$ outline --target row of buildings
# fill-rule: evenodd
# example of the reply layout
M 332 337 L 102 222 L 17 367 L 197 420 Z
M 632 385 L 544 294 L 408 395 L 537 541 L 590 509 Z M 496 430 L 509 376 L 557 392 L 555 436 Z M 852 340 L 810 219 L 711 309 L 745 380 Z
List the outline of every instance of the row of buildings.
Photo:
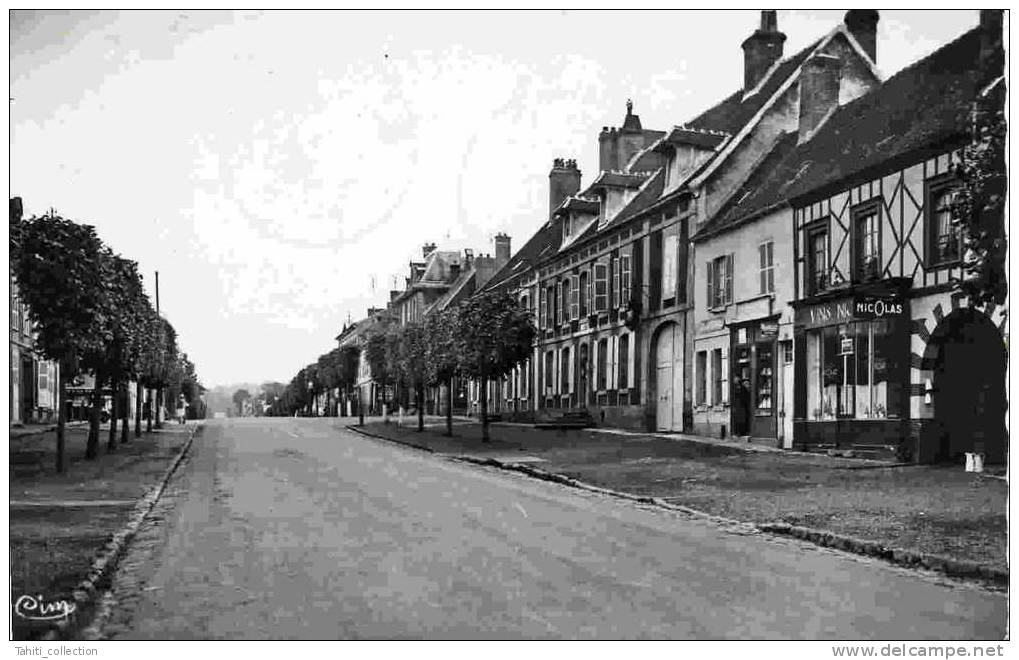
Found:
M 1005 90 L 1001 11 L 981 11 L 980 25 L 884 81 L 877 70 L 877 10 L 853 10 L 836 26 L 800 51 L 786 57 L 775 11 L 762 11 L 760 27 L 743 42 L 743 84 L 728 97 L 700 114 L 666 130 L 646 129 L 628 100 L 623 124 L 599 131 L 599 171 L 585 187 L 575 160 L 556 159 L 549 174 L 549 207 L 532 236 L 513 254 L 508 236 L 497 235 L 495 256 L 443 251 L 426 244 L 421 261 L 411 263 L 406 288 L 336 337 L 341 345 L 357 342 L 384 318 L 409 322 L 482 290 L 510 290 L 533 314 L 539 331 L 532 358 L 502 382 L 490 384 L 494 411 L 527 420 L 585 408 L 598 424 L 645 430 L 744 436 L 751 441 L 804 450 L 851 450 L 858 455 L 894 455 L 917 462 L 957 458 L 962 452 L 981 451 L 992 461 L 1003 461 L 1007 446 L 1005 427 L 1006 309 L 972 308 L 957 289 L 962 272 L 962 238 L 950 206 L 958 185 L 952 165 L 970 139 L 976 104 L 1004 104 Z M 362 363 L 361 400 L 377 402 L 379 391 Z M 456 407 L 469 409 L 477 393 L 467 382 L 454 394 Z

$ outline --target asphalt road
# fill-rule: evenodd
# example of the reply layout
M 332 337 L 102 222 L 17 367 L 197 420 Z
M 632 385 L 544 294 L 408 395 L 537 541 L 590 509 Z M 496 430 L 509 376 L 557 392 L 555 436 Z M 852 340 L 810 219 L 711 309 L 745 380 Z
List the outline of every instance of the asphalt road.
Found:
M 127 639 L 574 638 L 790 639 L 1001 639 L 1005 636 L 1006 596 L 791 540 L 741 532 L 709 522 L 411 450 L 335 428 L 342 420 L 264 419 L 210 420 L 152 524 L 142 531 L 123 562 L 114 586 L 114 613 L 102 636 Z

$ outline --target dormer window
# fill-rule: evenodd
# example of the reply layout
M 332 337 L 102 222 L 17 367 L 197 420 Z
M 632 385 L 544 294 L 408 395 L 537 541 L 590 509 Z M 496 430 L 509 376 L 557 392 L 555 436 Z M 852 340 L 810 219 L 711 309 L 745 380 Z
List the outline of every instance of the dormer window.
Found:
M 567 213 L 563 218 L 563 235 L 562 235 L 564 243 L 568 241 L 571 235 L 571 216 Z

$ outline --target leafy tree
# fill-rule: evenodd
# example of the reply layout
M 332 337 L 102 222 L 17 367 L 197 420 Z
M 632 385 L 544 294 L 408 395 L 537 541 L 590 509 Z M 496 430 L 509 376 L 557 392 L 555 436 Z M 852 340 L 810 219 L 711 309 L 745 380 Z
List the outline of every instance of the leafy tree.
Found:
M 954 168 L 961 185 L 953 203 L 953 215 L 964 230 L 964 269 L 967 275 L 959 283 L 960 288 L 970 301 L 971 306 L 979 308 L 988 304 L 1003 305 L 1007 299 L 1007 244 L 1004 217 L 1008 181 L 1005 163 L 1007 128 L 1002 97 L 994 92 L 976 103 L 970 143 L 963 149 L 961 158 Z
M 267 408 L 272 411 L 272 415 L 282 415 L 283 411 L 280 405 L 287 386 L 282 383 L 274 381 L 270 381 L 262 384 L 261 389 Z
M 393 384 L 395 374 L 391 373 L 388 355 L 387 328 L 384 326 L 369 335 L 366 341 L 363 355 L 369 365 L 374 380 L 382 387 L 383 397 L 383 406 L 387 404 L 386 396 L 389 386 Z M 388 406 L 385 411 L 385 423 L 389 422 L 388 415 Z
M 81 371 L 86 362 L 104 354 L 107 343 L 110 339 L 107 320 L 108 307 L 105 300 L 107 283 L 103 282 L 103 245 L 92 226 L 78 224 L 52 213 L 24 221 L 12 211 L 9 238 L 9 253 L 13 273 L 21 298 L 25 302 L 36 333 L 35 347 L 47 358 L 56 361 L 60 366 L 59 402 L 66 401 L 66 383 Z M 65 406 L 60 404 L 58 411 L 56 470 L 62 473 L 65 468 Z
M 467 376 L 479 380 L 481 400 L 482 438 L 486 443 L 489 439 L 488 404 L 488 380 L 505 377 L 514 368 L 530 356 L 536 333 L 529 310 L 522 308 L 512 296 L 504 292 L 488 292 L 470 298 L 461 305 L 456 336 L 457 351 L 461 358 L 460 369 Z
M 427 355 L 429 339 L 425 325 L 419 322 L 411 322 L 402 326 L 394 334 L 395 339 L 396 363 L 402 380 L 408 387 L 413 389 L 418 416 L 418 431 L 424 431 L 424 390 L 428 375 Z
M 244 403 L 250 400 L 251 396 L 247 389 L 241 388 L 234 392 L 232 396 L 232 400 L 238 411 L 238 416 L 243 416 L 243 411 Z
M 438 313 L 427 316 L 425 322 L 425 331 L 428 338 L 426 346 L 426 381 L 429 385 L 445 388 L 447 393 L 446 420 L 446 436 L 452 436 L 452 420 L 453 380 L 456 376 L 459 362 L 456 334 L 458 326 L 458 308 L 451 307 Z

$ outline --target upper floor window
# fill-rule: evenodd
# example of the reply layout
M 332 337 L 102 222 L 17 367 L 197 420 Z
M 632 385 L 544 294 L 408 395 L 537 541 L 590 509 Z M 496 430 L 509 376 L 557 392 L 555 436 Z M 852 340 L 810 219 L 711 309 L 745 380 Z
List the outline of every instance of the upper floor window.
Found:
M 709 308 L 722 307 L 732 303 L 732 291 L 733 255 L 728 253 L 707 262 L 706 266 L 707 296 L 707 303 Z
M 627 304 L 631 296 L 631 258 L 629 254 L 625 254 L 620 257 L 620 270 L 621 304 Z
M 589 274 L 586 270 L 580 274 L 580 289 L 579 312 L 580 317 L 584 317 L 588 315 L 589 311 L 590 287 Z
M 661 292 L 663 300 L 670 300 L 676 297 L 679 262 L 679 236 L 677 227 L 673 227 L 671 231 L 667 231 L 662 238 L 662 279 Z
M 825 290 L 829 287 L 828 266 L 828 242 L 827 227 L 823 226 L 808 232 L 806 274 L 807 278 L 806 287 L 809 296 Z
M 854 273 L 856 281 L 864 281 L 880 277 L 880 204 L 868 204 L 854 212 L 853 217 L 854 247 Z
M 559 299 L 561 311 L 561 323 L 567 323 L 570 318 L 570 278 L 568 277 L 560 281 L 560 290 Z
M 605 311 L 607 308 L 608 284 L 608 268 L 606 263 L 596 263 L 594 267 L 595 290 L 594 293 L 594 307 L 595 311 Z
M 557 298 L 557 288 L 553 285 L 549 285 L 547 288 L 547 311 L 548 323 L 550 327 L 554 327 L 558 322 L 558 308 L 556 304 Z
M 547 309 L 546 307 L 547 293 L 544 287 L 539 286 L 538 317 L 538 328 L 545 328 L 547 321 Z
M 962 228 L 957 222 L 952 209 L 957 193 L 957 185 L 954 179 L 948 179 L 929 185 L 928 191 L 927 207 L 928 211 L 927 228 L 927 260 L 929 267 L 957 262 L 962 258 Z
M 569 240 L 571 233 L 571 220 L 570 215 L 566 214 L 563 219 L 563 244 Z
M 569 277 L 570 287 L 570 319 L 575 320 L 578 318 L 579 310 L 579 294 L 578 290 L 579 286 L 579 276 L 574 275 Z
M 619 258 L 615 256 L 611 260 L 610 264 L 611 278 L 612 283 L 611 288 L 611 295 L 609 304 L 610 308 L 616 308 L 620 306 L 620 281 Z
M 774 243 L 771 241 L 759 245 L 759 282 L 760 288 L 759 293 L 763 294 L 774 293 L 775 289 L 774 284 Z

